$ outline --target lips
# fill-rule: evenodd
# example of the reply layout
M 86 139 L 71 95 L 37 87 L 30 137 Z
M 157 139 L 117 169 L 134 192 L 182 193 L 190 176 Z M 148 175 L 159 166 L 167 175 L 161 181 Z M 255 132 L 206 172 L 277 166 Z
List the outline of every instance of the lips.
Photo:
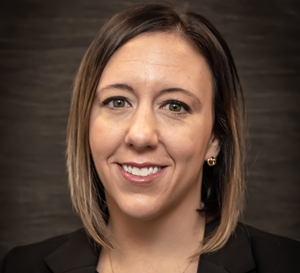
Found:
M 132 183 L 141 184 L 146 184 L 151 182 L 163 173 L 164 173 L 166 168 L 162 166 L 150 164 L 148 163 L 139 164 L 130 162 L 130 163 L 117 164 L 119 170 L 122 176 L 128 181 Z

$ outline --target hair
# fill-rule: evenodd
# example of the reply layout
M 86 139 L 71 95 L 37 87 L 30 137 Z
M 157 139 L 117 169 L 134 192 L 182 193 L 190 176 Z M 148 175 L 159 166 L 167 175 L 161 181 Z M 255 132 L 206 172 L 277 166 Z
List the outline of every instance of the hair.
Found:
M 111 249 L 114 248 L 114 239 L 108 231 L 107 224 L 109 213 L 107 208 L 103 186 L 95 168 L 89 143 L 89 122 L 91 109 L 97 86 L 104 68 L 114 52 L 131 39 L 143 33 L 150 32 L 165 32 L 177 34 L 193 45 L 206 60 L 210 68 L 213 81 L 213 133 L 220 143 L 220 150 L 217 163 L 214 167 L 210 167 L 205 163 L 203 167 L 203 175 L 201 197 L 204 207 L 201 211 L 206 213 L 207 221 L 220 217 L 220 224 L 212 233 L 205 237 L 203 245 L 195 252 L 194 256 L 218 250 L 224 246 L 235 229 L 242 212 L 244 203 L 244 181 L 243 177 L 244 157 L 244 100 L 242 90 L 236 68 L 228 46 L 216 28 L 205 17 L 193 12 L 187 12 L 168 3 L 154 2 L 133 6 L 112 17 L 100 30 L 88 49 L 82 61 L 76 78 L 74 87 L 67 132 L 67 163 L 69 178 L 69 184 L 73 205 L 83 222 L 84 228 L 97 245 Z

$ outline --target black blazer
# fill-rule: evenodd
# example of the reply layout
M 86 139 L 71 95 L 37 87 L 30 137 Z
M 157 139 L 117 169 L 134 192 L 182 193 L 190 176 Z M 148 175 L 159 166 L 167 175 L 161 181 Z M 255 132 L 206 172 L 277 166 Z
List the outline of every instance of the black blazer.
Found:
M 198 273 L 244 273 L 248 272 L 255 273 L 300 273 L 300 243 L 291 239 L 269 234 L 246 225 L 240 223 L 226 245 L 220 250 L 214 253 L 205 254 L 201 255 L 198 266 Z M 72 273 L 95 273 L 100 250 L 95 248 L 87 236 L 84 230 L 81 229 L 72 233 L 52 238 L 42 242 L 26 246 L 17 247 L 10 251 L 2 261 L 0 265 L 0 272 L 7 273 Z M 205 235 L 208 235 L 218 225 L 219 221 L 217 220 L 206 225 Z

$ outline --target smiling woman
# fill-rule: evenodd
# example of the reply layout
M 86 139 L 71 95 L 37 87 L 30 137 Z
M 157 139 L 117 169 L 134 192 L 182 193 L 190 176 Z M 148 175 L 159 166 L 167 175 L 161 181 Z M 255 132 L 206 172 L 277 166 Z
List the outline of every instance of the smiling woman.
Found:
M 243 115 L 243 97 L 233 60 L 226 44 L 217 31 L 204 17 L 193 13 L 185 14 L 165 4 L 147 4 L 132 8 L 114 17 L 98 34 L 82 62 L 75 88 L 70 116 L 69 130 L 68 163 L 73 201 L 82 218 L 88 233 L 100 244 L 106 247 L 102 252 L 119 244 L 129 245 L 121 239 L 142 232 L 158 237 L 153 241 L 162 242 L 171 226 L 177 226 L 179 234 L 173 233 L 172 241 L 180 235 L 190 251 L 188 257 L 195 250 L 194 256 L 221 248 L 227 241 L 235 228 L 243 206 Z M 222 215 L 220 223 L 214 233 L 206 237 L 202 244 L 205 223 Z M 85 193 L 89 193 L 100 206 L 99 211 L 93 208 Z M 204 161 L 218 157 L 218 164 L 210 168 Z M 173 247 L 178 249 L 184 245 L 178 240 Z M 158 257 L 167 249 L 154 250 Z M 138 225 L 132 225 L 133 219 L 139 219 Z M 177 256 L 184 257 L 179 251 Z M 193 266 L 197 266 L 196 258 Z
M 73 203 L 83 222 L 85 229 L 37 244 L 16 249 L 9 253 L 2 265 L 3 272 L 104 272 L 176 272 L 180 273 L 211 272 L 297 272 L 300 267 L 297 261 L 300 251 L 299 243 L 262 232 L 237 222 L 243 210 L 244 194 L 243 170 L 244 150 L 244 107 L 242 90 L 232 57 L 225 41 L 210 22 L 197 13 L 187 12 L 163 3 L 151 3 L 135 6 L 115 16 L 102 28 L 85 55 L 76 78 L 68 126 L 68 146 L 67 151 L 70 189 Z

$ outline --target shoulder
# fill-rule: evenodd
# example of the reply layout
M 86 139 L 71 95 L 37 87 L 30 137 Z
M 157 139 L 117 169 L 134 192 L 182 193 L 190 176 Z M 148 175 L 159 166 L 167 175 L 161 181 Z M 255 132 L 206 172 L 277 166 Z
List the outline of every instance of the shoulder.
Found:
M 78 236 L 78 234 L 83 233 L 83 229 L 81 229 L 74 232 L 67 234 L 51 238 L 41 242 L 23 246 L 16 247 L 11 250 L 3 259 L 0 264 L 0 272 L 10 273 L 11 272 L 52 272 L 43 260 L 52 253 L 58 248 L 68 241 L 70 237 Z
M 265 232 L 244 224 L 238 223 L 237 227 L 225 245 L 217 251 L 204 254 L 200 260 L 200 265 L 207 270 L 214 267 L 216 273 L 218 268 L 225 268 L 222 272 L 239 273 L 249 272 L 262 273 L 300 273 L 300 242 L 280 236 L 275 235 Z M 207 236 L 219 226 L 219 220 L 207 224 Z
M 252 253 L 259 271 L 264 272 L 300 272 L 300 242 L 287 238 L 281 236 L 275 235 L 268 233 L 247 225 L 239 224 L 237 228 L 248 234 L 250 240 Z

